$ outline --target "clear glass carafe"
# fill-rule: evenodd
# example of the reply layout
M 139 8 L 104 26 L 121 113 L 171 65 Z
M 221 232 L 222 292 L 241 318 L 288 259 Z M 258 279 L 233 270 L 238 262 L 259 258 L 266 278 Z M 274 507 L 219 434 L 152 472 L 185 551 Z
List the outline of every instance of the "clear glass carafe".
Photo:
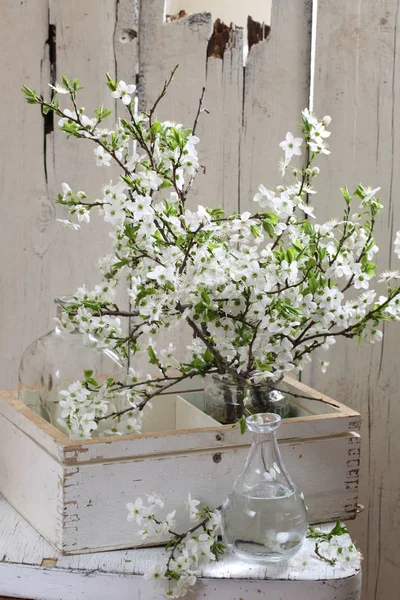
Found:
M 264 562 L 278 562 L 288 560 L 300 549 L 307 533 L 307 512 L 303 496 L 294 483 L 285 469 L 276 440 L 275 431 L 279 426 L 281 419 L 278 414 L 264 413 L 247 417 L 246 421 L 248 429 L 253 432 L 253 441 L 243 470 L 235 482 L 232 490 L 222 506 L 222 531 L 224 544 L 239 557 Z
M 204 411 L 222 424 L 233 424 L 244 415 L 263 413 L 276 413 L 282 418 L 290 417 L 290 397 L 282 376 L 277 381 L 260 384 L 247 384 L 240 385 L 227 375 L 214 375 L 204 391 Z
M 83 341 L 83 336 L 78 329 L 67 332 L 58 321 L 55 328 L 30 344 L 24 352 L 20 363 L 19 374 L 19 399 L 46 420 L 59 429 L 67 433 L 60 422 L 61 407 L 59 391 L 68 389 L 69 384 L 84 378 L 84 371 L 93 371 L 92 377 L 100 384 L 111 377 L 120 381 L 124 381 L 126 374 L 126 369 L 116 354 L 110 349 L 101 350 L 85 345 Z M 98 423 L 97 429 L 90 436 L 95 437 L 114 426 L 114 422 L 110 419 L 105 419 Z M 73 299 L 67 296 L 55 299 L 57 306 L 57 316 L 61 318 L 62 306 L 73 303 Z M 116 396 L 108 405 L 108 414 L 121 409 L 121 400 Z

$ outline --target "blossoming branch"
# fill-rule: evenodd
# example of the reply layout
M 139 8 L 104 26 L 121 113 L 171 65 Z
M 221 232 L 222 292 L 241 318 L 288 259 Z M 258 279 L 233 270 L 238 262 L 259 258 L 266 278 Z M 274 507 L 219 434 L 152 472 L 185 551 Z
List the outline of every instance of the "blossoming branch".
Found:
M 225 552 L 225 545 L 218 540 L 221 523 L 221 515 L 218 509 L 212 510 L 189 494 L 185 506 L 189 513 L 190 521 L 194 524 L 186 531 L 178 533 L 174 530 L 176 509 L 164 517 L 159 516 L 159 512 L 164 506 L 164 498 L 154 492 L 147 496 L 147 501 L 143 502 L 142 498 L 137 498 L 134 503 L 127 503 L 128 521 L 136 522 L 141 528 L 138 534 L 143 542 L 150 540 L 159 542 L 168 539 L 163 558 L 146 570 L 144 577 L 154 585 L 168 598 L 179 598 L 185 596 L 195 584 L 203 566 L 210 562 L 218 561 Z M 322 561 L 334 567 L 344 570 L 358 568 L 362 557 L 352 542 L 347 528 L 338 521 L 329 532 L 324 533 L 310 526 L 307 538 L 314 540 L 314 552 L 312 553 L 305 547 L 290 561 L 290 569 L 300 571 L 315 561 Z
M 187 198 L 198 168 L 196 125 L 202 108 L 202 101 L 192 130 L 170 121 L 160 122 L 156 116 L 157 107 L 172 80 L 172 74 L 149 113 L 136 113 L 135 86 L 106 77 L 111 96 L 120 100 L 127 113 L 111 128 L 103 126 L 112 111 L 101 105 L 90 117 L 78 103 L 80 82 L 62 77 L 62 83 L 53 87 L 53 97 L 48 102 L 32 89 L 24 87 L 27 101 L 59 116 L 58 126 L 66 134 L 89 142 L 97 165 L 106 171 L 112 162 L 120 168 L 119 179 L 104 185 L 96 198 L 63 184 L 57 203 L 66 206 L 70 217 L 61 221 L 76 230 L 90 221 L 91 211 L 97 210 L 111 229 L 110 252 L 99 261 L 101 278 L 93 290 L 80 287 L 62 315 L 62 328 L 78 327 L 86 343 L 101 349 L 111 348 L 130 364 L 138 351 L 145 351 L 158 374 L 153 375 L 130 368 L 126 381 L 109 380 L 100 385 L 88 371 L 61 394 L 61 424 L 71 437 L 89 437 L 102 421 L 107 420 L 106 433 L 118 434 L 141 431 L 143 407 L 157 394 L 186 379 L 211 373 L 229 376 L 240 387 L 278 380 L 283 373 L 298 372 L 315 356 L 324 372 L 329 364 L 324 353 L 341 337 L 377 342 L 382 338 L 381 321 L 398 321 L 400 308 L 399 271 L 384 271 L 377 280 L 384 288 L 381 293 L 369 287 L 376 277 L 374 230 L 382 205 L 376 193 L 380 190 L 358 185 L 353 192 L 343 187 L 334 202 L 343 200 L 343 215 L 321 224 L 314 221 L 316 209 L 314 182 L 320 172 L 314 161 L 321 155 L 329 155 L 328 145 L 330 117 L 320 120 L 306 109 L 302 113 L 301 137 L 288 132 L 281 145 L 284 155 L 280 165 L 281 174 L 290 178 L 289 183 L 272 188 L 261 185 L 254 197 L 253 210 L 226 215 L 221 208 L 199 206 L 194 210 L 187 207 Z M 191 336 L 184 360 L 177 359 L 173 343 L 161 344 L 153 339 L 162 331 L 173 332 L 177 324 L 184 324 Z M 400 257 L 400 233 L 396 234 L 393 251 Z M 125 290 L 125 298 L 117 302 L 116 286 Z M 121 400 L 123 408 L 110 410 L 116 396 Z M 291 159 L 303 156 L 303 166 L 294 166 Z M 60 97 L 69 99 L 70 107 L 60 106 Z M 131 324 L 127 334 L 122 322 L 128 318 Z M 361 293 L 355 299 L 352 287 Z

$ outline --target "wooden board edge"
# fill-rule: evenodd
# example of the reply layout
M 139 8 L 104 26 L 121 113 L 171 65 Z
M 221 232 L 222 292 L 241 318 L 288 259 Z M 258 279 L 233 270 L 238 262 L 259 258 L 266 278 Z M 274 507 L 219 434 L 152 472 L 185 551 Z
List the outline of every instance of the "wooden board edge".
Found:
M 223 434 L 234 429 L 236 425 L 218 425 L 214 426 L 143 434 L 130 434 L 119 436 L 111 436 L 81 440 L 71 440 L 62 432 L 36 414 L 15 397 L 15 392 L 0 392 L 0 412 L 17 426 L 22 427 L 17 419 L 10 419 L 13 410 L 39 429 L 45 436 L 57 446 L 59 457 L 67 464 L 74 462 L 68 454 L 85 451 L 86 447 L 120 443 L 136 440 L 148 439 L 167 438 L 172 436 L 198 434 L 203 432 L 218 433 Z M 313 415 L 289 418 L 284 420 L 282 424 L 284 427 L 298 423 L 316 422 L 328 419 L 346 419 L 355 418 L 349 429 L 359 431 L 359 413 L 314 390 L 292 378 L 286 376 L 285 380 L 291 387 L 332 407 L 335 412 L 318 415 Z M 5 405 L 12 410 L 1 410 Z
M 24 419 L 32 424 L 36 427 L 52 441 L 56 444 L 62 446 L 64 443 L 69 441 L 69 439 L 63 432 L 59 430 L 50 423 L 38 415 L 32 410 L 18 399 L 16 391 L 0 391 L 0 413 L 8 420 L 21 429 L 21 424 L 18 420 L 17 415 L 21 416 L 23 424 Z M 14 411 L 15 418 L 13 415 Z
M 337 409 L 342 414 L 346 416 L 355 417 L 361 417 L 360 413 L 341 403 L 335 400 L 323 393 L 318 391 L 295 379 L 289 376 L 285 376 L 284 381 L 285 383 L 306 395 L 313 397 L 315 400 L 323 402 L 325 404 Z

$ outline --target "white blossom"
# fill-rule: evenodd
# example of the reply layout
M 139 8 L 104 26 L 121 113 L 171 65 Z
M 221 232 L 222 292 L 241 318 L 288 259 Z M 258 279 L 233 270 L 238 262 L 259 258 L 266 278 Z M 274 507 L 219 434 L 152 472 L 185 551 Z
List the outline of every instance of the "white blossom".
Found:
M 53 84 L 48 84 L 50 88 L 52 88 L 56 93 L 63 94 L 67 94 L 69 93 L 68 89 L 67 89 L 58 83 L 57 82 L 55 86 L 51 85 Z
M 125 105 L 131 104 L 131 95 L 136 91 L 136 86 L 132 84 L 127 84 L 122 80 L 118 82 L 118 83 L 115 91 L 110 95 L 114 98 L 120 98 Z
M 303 142 L 303 138 L 297 137 L 296 139 L 291 132 L 287 132 L 285 140 L 278 145 L 284 150 L 286 159 L 290 160 L 293 155 L 301 156 L 301 146 Z
M 108 152 L 105 151 L 103 147 L 100 146 L 94 150 L 94 152 L 96 159 L 96 165 L 99 166 L 110 166 L 111 156 Z
M 80 225 L 76 223 L 74 223 L 67 219 L 57 219 L 57 221 L 61 223 L 67 227 L 75 231 L 79 229 L 80 229 Z

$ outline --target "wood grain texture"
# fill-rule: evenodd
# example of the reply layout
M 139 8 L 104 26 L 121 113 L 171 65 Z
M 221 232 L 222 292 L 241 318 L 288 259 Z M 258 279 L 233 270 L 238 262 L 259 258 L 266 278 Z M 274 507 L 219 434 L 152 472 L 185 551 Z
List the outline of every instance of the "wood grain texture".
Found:
M 382 186 L 381 195 L 384 207 L 378 224 L 377 241 L 380 250 L 378 258 L 378 273 L 385 269 L 398 267 L 398 262 L 391 252 L 393 235 L 400 227 L 400 208 L 398 194 L 400 173 L 398 168 L 400 139 L 398 130 L 400 81 L 399 42 L 399 2 L 395 0 L 360 0 L 356 2 L 320 0 L 318 9 L 315 93 L 315 109 L 318 115 L 330 114 L 332 118 L 330 145 L 332 153 L 328 161 L 320 160 L 321 174 L 315 186 L 320 190 L 317 205 L 317 219 L 322 221 L 341 214 L 342 202 L 339 187 L 346 185 L 353 191 L 359 182 L 373 187 Z M 361 412 L 363 418 L 360 490 L 360 501 L 367 508 L 351 526 L 353 534 L 360 542 L 365 559 L 364 600 L 398 599 L 400 583 L 400 480 L 398 476 L 398 460 L 400 453 L 400 439 L 398 433 L 400 410 L 398 400 L 400 377 L 398 345 L 399 325 L 385 325 L 383 344 L 357 346 L 353 343 L 338 343 L 330 358 L 331 365 L 326 375 L 321 375 L 317 365 L 305 376 L 305 381 L 318 389 L 329 390 L 330 394 Z
M 223 50 L 223 56 L 213 56 L 214 48 L 209 42 L 213 32 L 213 21 L 211 13 L 197 13 L 169 23 L 164 20 L 164 0 L 141 3 L 139 73 L 141 106 L 144 110 L 152 105 L 167 78 L 175 66 L 179 66 L 168 94 L 159 105 L 158 116 L 163 119 L 171 119 L 190 127 L 194 121 L 203 86 L 207 88 L 203 106 L 210 112 L 201 114 L 196 133 L 200 136 L 199 160 L 201 167 L 187 202 L 193 207 L 201 203 L 211 206 L 222 206 L 230 212 L 238 209 L 239 145 L 242 111 L 243 79 L 243 38 L 241 29 L 231 29 L 229 39 Z
M 164 551 L 160 548 L 134 550 L 67 557 L 59 554 L 23 519 L 5 501 L 0 498 L 0 593 L 15 597 L 25 596 L 35 600 L 108 600 L 116 598 L 120 600 L 159 600 L 160 592 L 143 579 L 142 574 L 146 569 L 162 560 Z M 299 571 L 289 564 L 264 566 L 239 560 L 228 554 L 220 562 L 204 566 L 194 590 L 193 600 L 205 599 L 214 600 L 258 600 L 265 597 L 271 600 L 323 600 L 359 600 L 360 582 L 360 568 L 343 571 L 312 559 L 306 569 Z M 312 550 L 312 541 L 308 540 L 304 543 Z M 330 526 L 321 526 L 326 529 Z
M 54 207 L 54 201 L 64 180 L 74 189 L 83 189 L 89 194 L 98 194 L 102 182 L 108 182 L 112 171 L 95 167 L 91 146 L 73 139 L 66 140 L 65 135 L 58 131 L 51 115 L 43 118 L 38 108 L 27 105 L 20 90 L 24 83 L 48 96 L 49 90 L 47 83 L 64 74 L 80 78 L 86 87 L 82 92 L 82 104 L 89 112 L 108 96 L 104 83 L 106 70 L 132 81 L 136 72 L 137 39 L 132 32 L 137 30 L 137 3 L 133 0 L 102 0 L 101 4 L 78 0 L 59 2 L 52 0 L 37 0 L 33 2 L 4 0 L 1 11 L 0 61 L 4 93 L 2 109 L 10 128 L 5 134 L 8 143 L 2 145 L 0 165 L 1 207 L 4 215 L 0 247 L 0 312 L 6 317 L 2 320 L 0 338 L 0 355 L 2 359 L 0 378 L 3 387 L 16 388 L 19 361 L 25 346 L 48 330 L 54 315 L 53 298 L 72 291 L 84 283 L 91 286 L 99 278 L 93 266 L 108 246 L 108 229 L 95 219 L 85 232 L 75 233 L 64 228 L 55 218 L 65 218 L 64 207 Z M 114 108 L 114 103 L 110 97 L 109 107 Z
M 103 95 L 102 73 L 107 70 L 128 80 L 134 76 L 137 48 L 137 13 L 133 0 L 102 0 L 100 11 L 97 3 L 38 0 L 34 2 L 4 0 L 0 25 L 0 66 L 3 86 L 2 109 L 7 116 L 0 162 L 0 177 L 3 224 L 0 240 L 0 309 L 3 317 L 0 331 L 1 387 L 15 388 L 20 355 L 28 343 L 46 330 L 53 315 L 52 298 L 96 279 L 92 267 L 105 242 L 92 226 L 90 237 L 64 231 L 54 218 L 64 216 L 60 207 L 55 210 L 52 201 L 64 180 L 96 192 L 95 180 L 101 172 L 94 167 L 89 153 L 71 140 L 61 146 L 59 133 L 53 133 L 38 111 L 26 105 L 19 89 L 24 82 L 43 91 L 51 78 L 64 72 L 82 77 L 85 83 L 85 105 L 89 110 Z M 224 204 L 228 208 L 238 207 L 237 185 L 240 189 L 240 207 L 246 210 L 259 183 L 276 183 L 277 144 L 307 103 L 309 30 L 310 5 L 302 0 L 274 2 L 270 39 L 252 47 L 244 75 L 241 66 L 239 31 L 223 59 L 205 56 L 213 24 L 210 15 L 163 25 L 163 0 L 144 1 L 141 22 L 141 62 L 142 104 L 151 98 L 153 81 L 158 87 L 177 60 L 183 78 L 177 79 L 178 91 L 162 109 L 161 115 L 191 124 L 202 86 L 207 82 L 206 106 L 213 111 L 203 116 L 198 130 L 206 150 L 201 161 L 207 172 L 201 175 L 192 202 Z M 382 268 L 387 268 L 392 233 L 399 227 L 399 209 L 396 202 L 398 146 L 397 124 L 399 87 L 398 68 L 398 0 L 359 0 L 355 2 L 319 0 L 315 97 L 316 111 L 333 115 L 332 155 L 317 185 L 321 191 L 317 215 L 323 219 L 340 213 L 339 184 L 383 184 L 385 210 L 379 234 Z M 331 371 L 322 377 L 316 370 L 304 375 L 308 382 L 362 411 L 364 418 L 364 443 L 360 501 L 368 506 L 353 528 L 356 537 L 361 539 L 366 560 L 365 600 L 383 597 L 396 600 L 400 580 L 399 569 L 400 491 L 397 468 L 400 451 L 396 425 L 400 416 L 396 401 L 399 385 L 397 328 L 387 328 L 384 345 L 361 348 L 343 342 L 333 351 Z M 206 152 L 212 156 L 212 164 L 207 164 Z M 230 142 L 224 145 L 222 131 Z
M 252 46 L 249 53 L 244 71 L 243 127 L 242 131 L 240 167 L 240 210 L 252 210 L 252 199 L 260 183 L 272 188 L 281 183 L 277 165 L 282 154 L 278 144 L 284 137 L 287 131 L 282 128 L 290 127 L 299 120 L 302 110 L 308 105 L 310 76 L 311 21 L 311 0 L 272 0 L 271 13 L 271 30 L 267 39 Z

